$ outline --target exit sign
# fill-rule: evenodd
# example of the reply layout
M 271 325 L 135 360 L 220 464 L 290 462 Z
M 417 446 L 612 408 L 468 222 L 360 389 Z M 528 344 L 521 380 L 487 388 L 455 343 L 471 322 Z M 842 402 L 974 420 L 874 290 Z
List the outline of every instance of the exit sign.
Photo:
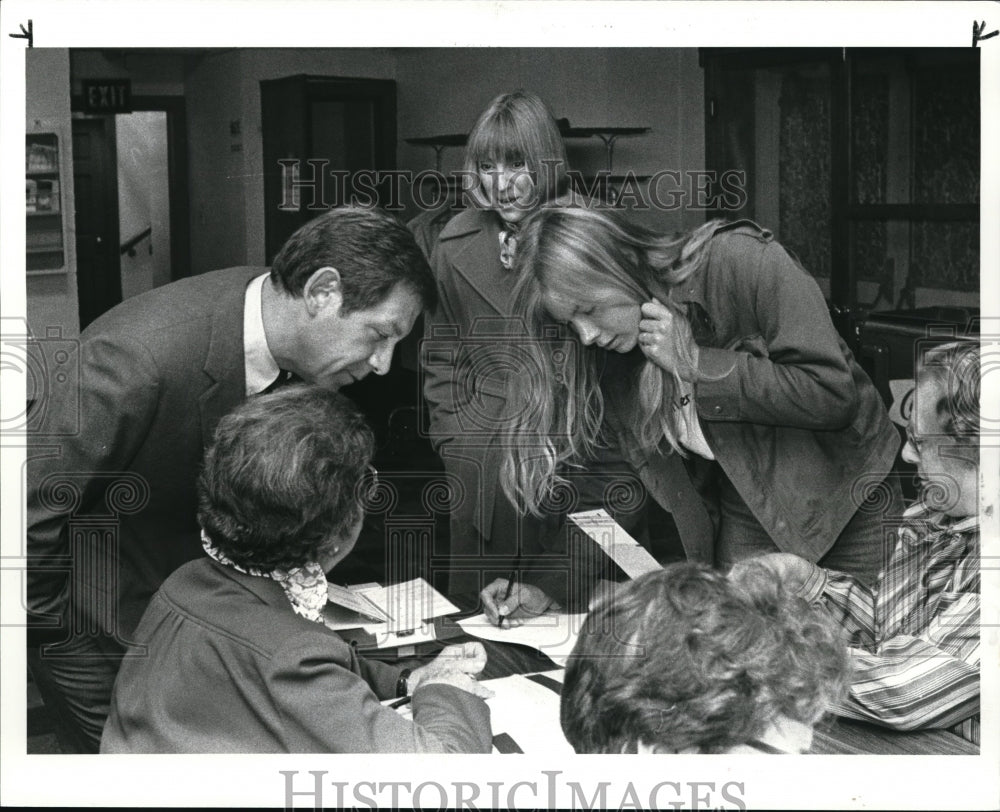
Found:
M 84 111 L 92 113 L 124 113 L 131 112 L 131 81 L 127 79 L 116 79 L 114 80 L 82 80 L 83 99 Z

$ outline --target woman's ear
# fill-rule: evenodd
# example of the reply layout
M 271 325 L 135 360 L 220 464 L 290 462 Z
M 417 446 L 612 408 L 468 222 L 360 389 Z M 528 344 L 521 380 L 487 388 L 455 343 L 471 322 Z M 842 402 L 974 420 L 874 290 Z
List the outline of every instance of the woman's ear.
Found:
M 303 297 L 307 310 L 312 317 L 332 307 L 333 314 L 339 311 L 343 298 L 342 284 L 339 271 L 331 266 L 325 266 L 314 271 L 306 281 L 303 287 Z

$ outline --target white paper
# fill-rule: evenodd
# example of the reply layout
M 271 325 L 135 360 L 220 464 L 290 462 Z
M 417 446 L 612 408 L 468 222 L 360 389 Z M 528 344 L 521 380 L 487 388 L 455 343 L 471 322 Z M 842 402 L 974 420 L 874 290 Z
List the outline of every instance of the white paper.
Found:
M 410 631 L 421 628 L 425 620 L 440 616 L 459 612 L 457 608 L 423 578 L 419 578 L 389 586 L 368 588 L 357 591 L 385 612 L 389 618 L 385 631 L 391 632 Z
M 663 566 L 631 536 L 603 509 L 597 509 L 571 514 L 567 517 L 600 546 L 605 553 L 616 563 L 629 578 L 634 579 L 646 573 L 660 570 Z
M 386 587 L 370 584 L 347 588 L 328 586 L 328 591 L 332 602 L 365 616 L 336 619 L 336 611 L 327 611 L 326 626 L 336 630 L 360 628 L 375 636 L 379 648 L 428 642 L 435 639 L 433 625 L 424 621 L 460 611 L 422 577 Z M 380 615 L 387 619 L 383 622 L 370 622 Z
M 491 721 L 494 737 L 500 734 L 507 734 L 517 745 L 523 753 L 543 755 L 573 754 L 574 750 L 563 735 L 560 722 L 560 696 L 549 687 L 532 681 L 528 675 L 514 675 L 508 677 L 483 681 L 482 684 L 494 691 L 494 696 L 486 701 L 491 710 Z M 543 672 L 543 676 L 562 683 L 564 675 L 564 669 Z
M 491 725 L 494 738 L 502 733 L 508 735 L 523 753 L 545 755 L 575 752 L 562 733 L 560 718 L 560 696 L 548 686 L 532 681 L 529 675 L 515 675 L 481 682 L 493 692 L 494 696 L 486 700 L 491 712 Z M 539 672 L 545 677 L 561 684 L 565 673 L 563 669 Z M 408 702 L 395 710 L 405 718 L 412 719 L 412 705 Z M 387 707 L 399 700 L 389 699 L 381 703 Z M 493 754 L 500 754 L 500 750 L 494 747 Z
M 488 620 L 483 614 L 457 621 L 460 626 L 469 634 L 478 638 L 498 642 L 519 644 L 529 646 L 543 653 L 560 666 L 564 666 L 575 645 L 586 614 L 567 614 L 547 613 L 537 617 L 525 619 L 522 625 L 511 628 L 499 628 Z
M 343 587 L 333 584 L 328 584 L 328 601 L 363 617 L 370 621 L 388 622 L 389 618 L 385 611 L 371 601 L 363 592 Z M 355 621 L 351 626 L 344 626 L 344 628 L 356 627 L 359 623 Z M 330 628 L 340 628 L 344 624 L 338 624 Z

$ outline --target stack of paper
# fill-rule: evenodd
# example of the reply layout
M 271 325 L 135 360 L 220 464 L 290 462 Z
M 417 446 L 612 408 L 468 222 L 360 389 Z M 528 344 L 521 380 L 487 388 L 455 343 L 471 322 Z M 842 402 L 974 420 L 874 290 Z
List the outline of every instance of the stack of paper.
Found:
M 459 612 L 457 608 L 423 578 L 419 578 L 385 587 L 374 584 L 348 588 L 328 584 L 328 603 L 324 613 L 324 622 L 330 628 L 336 630 L 360 629 L 374 637 L 376 647 L 380 648 L 429 642 L 435 640 L 432 618 Z

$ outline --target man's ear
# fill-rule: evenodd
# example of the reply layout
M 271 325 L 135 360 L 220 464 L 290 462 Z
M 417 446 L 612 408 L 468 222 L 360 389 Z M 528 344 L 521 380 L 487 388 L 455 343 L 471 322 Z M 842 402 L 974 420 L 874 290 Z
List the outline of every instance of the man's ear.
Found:
M 309 315 L 314 316 L 327 309 L 332 308 L 334 313 L 338 312 L 342 304 L 343 296 L 341 278 L 338 270 L 330 266 L 325 266 L 314 271 L 306 281 L 303 290 L 303 297 Z

